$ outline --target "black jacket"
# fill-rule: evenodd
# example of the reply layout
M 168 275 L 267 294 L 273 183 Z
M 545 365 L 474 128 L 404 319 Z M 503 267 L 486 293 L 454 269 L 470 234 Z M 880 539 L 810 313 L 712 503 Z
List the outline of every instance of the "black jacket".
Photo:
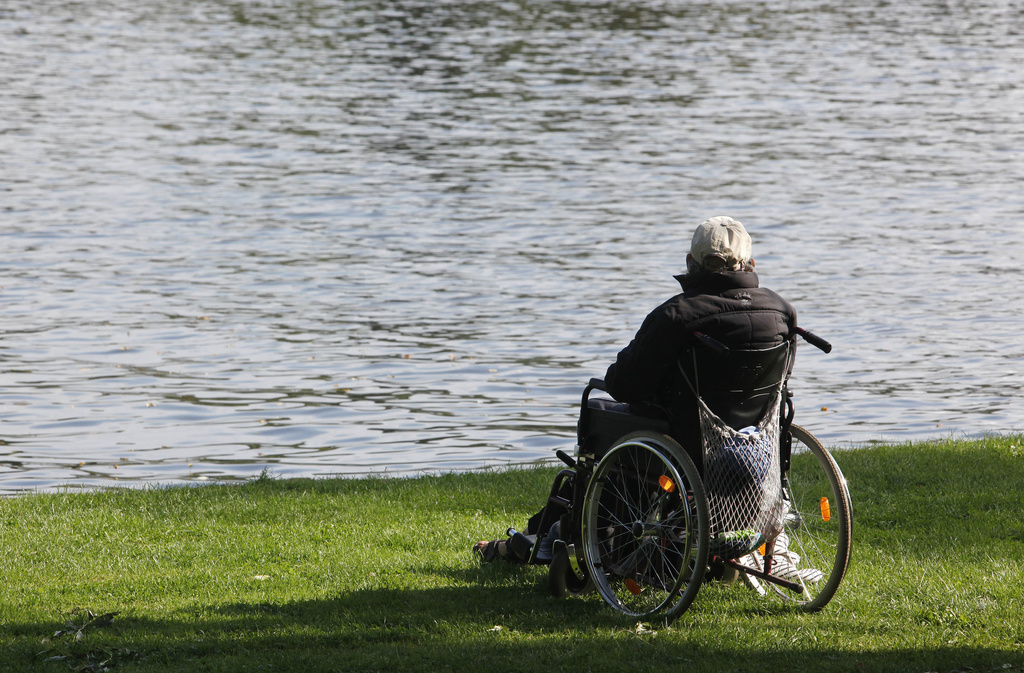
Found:
M 698 272 L 676 277 L 684 292 L 668 300 L 648 315 L 631 343 L 622 350 L 604 375 L 608 391 L 619 402 L 667 407 L 670 399 L 677 399 L 683 383 L 679 380 L 677 360 L 686 348 L 693 344 L 692 331 L 700 331 L 733 348 L 762 348 L 776 345 L 795 336 L 796 312 L 792 305 L 770 290 L 758 287 L 758 276 L 752 271 L 710 273 Z M 675 418 L 673 424 L 690 425 L 690 419 Z

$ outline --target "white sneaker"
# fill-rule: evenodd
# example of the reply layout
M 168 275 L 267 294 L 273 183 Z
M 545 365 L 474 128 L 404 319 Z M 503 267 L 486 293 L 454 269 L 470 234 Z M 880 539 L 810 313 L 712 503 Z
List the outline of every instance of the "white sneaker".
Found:
M 772 573 L 785 579 L 807 583 L 816 583 L 824 577 L 824 572 L 814 568 L 799 568 L 800 556 L 796 552 L 789 549 L 789 536 L 783 531 L 775 541 L 774 549 Z
M 799 581 L 806 585 L 816 583 L 824 577 L 824 573 L 818 569 L 810 568 L 799 568 L 800 555 L 789 549 L 789 539 L 787 534 L 783 531 L 776 540 L 774 547 L 772 574 L 791 581 Z M 763 581 L 754 576 L 740 572 L 741 576 L 747 586 L 762 596 L 766 594 L 766 589 Z M 757 550 L 739 559 L 742 564 L 761 569 L 765 566 L 763 557 Z

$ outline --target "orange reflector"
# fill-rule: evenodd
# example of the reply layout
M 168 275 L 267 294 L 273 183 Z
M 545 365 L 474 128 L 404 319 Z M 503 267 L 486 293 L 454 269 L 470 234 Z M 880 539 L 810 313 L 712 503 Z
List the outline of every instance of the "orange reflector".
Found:
M 820 501 L 820 508 L 822 519 L 826 522 L 830 521 L 831 516 L 830 509 L 830 505 L 827 497 L 822 497 Z
M 675 491 L 675 485 L 671 478 L 665 475 L 659 476 L 659 484 L 662 489 L 667 493 L 671 493 Z
M 634 595 L 638 595 L 642 592 L 642 588 L 637 582 L 632 579 L 626 579 L 624 582 L 625 587 Z
M 766 543 L 763 543 L 758 549 L 758 553 L 762 555 L 762 556 L 766 555 Z

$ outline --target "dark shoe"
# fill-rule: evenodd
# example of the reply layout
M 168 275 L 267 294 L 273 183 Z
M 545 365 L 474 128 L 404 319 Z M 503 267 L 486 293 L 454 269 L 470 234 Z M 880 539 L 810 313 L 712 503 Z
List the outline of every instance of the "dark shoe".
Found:
M 472 551 L 478 556 L 483 563 L 488 563 L 498 558 L 505 560 L 515 560 L 509 555 L 508 545 L 506 540 L 494 540 L 490 541 L 481 541 L 475 544 Z
M 534 542 L 534 536 L 526 536 L 509 527 L 507 533 L 510 538 L 502 540 L 482 541 L 473 546 L 473 551 L 486 563 L 498 559 L 516 563 L 524 563 L 529 560 Z

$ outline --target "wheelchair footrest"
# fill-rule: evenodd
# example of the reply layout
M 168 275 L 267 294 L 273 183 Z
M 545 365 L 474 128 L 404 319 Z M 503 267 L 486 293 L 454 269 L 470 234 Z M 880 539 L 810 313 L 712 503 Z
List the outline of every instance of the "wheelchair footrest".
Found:
M 788 580 L 761 569 L 754 568 L 743 564 L 734 559 L 724 559 L 725 564 L 739 571 L 798 593 L 803 593 L 803 586 L 799 583 Z M 770 557 L 765 558 L 770 560 Z

